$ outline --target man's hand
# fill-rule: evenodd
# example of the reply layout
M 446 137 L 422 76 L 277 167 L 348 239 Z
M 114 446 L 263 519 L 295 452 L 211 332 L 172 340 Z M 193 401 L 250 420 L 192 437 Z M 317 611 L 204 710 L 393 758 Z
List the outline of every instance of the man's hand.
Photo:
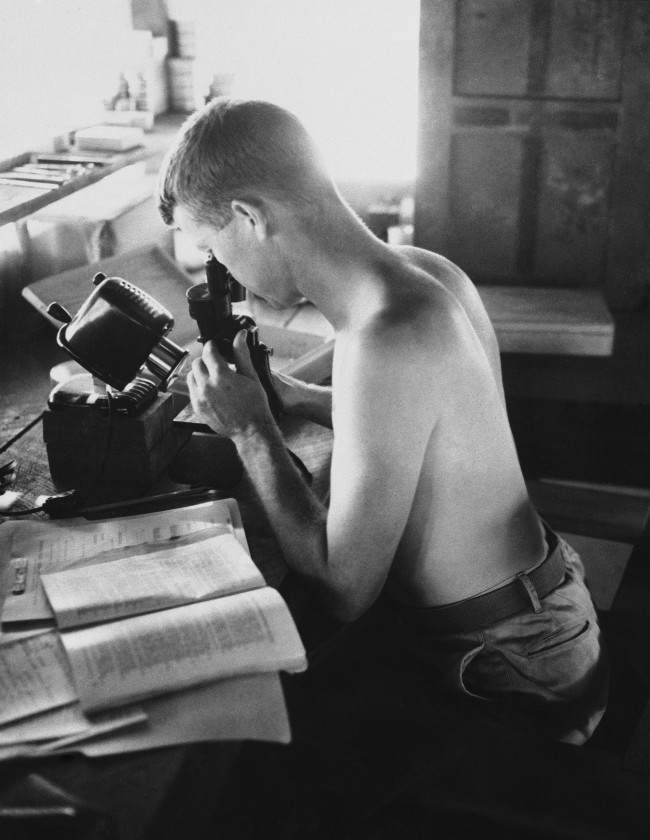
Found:
M 236 371 L 232 370 L 218 351 L 213 341 L 206 342 L 201 357 L 194 360 L 187 378 L 190 398 L 194 413 L 217 433 L 232 438 L 248 434 L 254 429 L 273 422 L 267 398 L 254 369 L 246 341 L 246 330 L 241 330 L 234 339 L 233 346 Z

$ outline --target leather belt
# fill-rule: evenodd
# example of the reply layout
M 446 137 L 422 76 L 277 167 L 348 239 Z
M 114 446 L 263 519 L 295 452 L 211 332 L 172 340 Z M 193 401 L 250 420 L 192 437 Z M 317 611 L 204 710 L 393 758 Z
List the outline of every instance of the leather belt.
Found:
M 392 604 L 413 617 L 419 626 L 435 633 L 448 633 L 469 632 L 481 629 L 526 610 L 540 611 L 539 601 L 560 585 L 565 576 L 566 564 L 557 535 L 545 525 L 548 552 L 544 561 L 531 571 L 521 573 L 503 586 L 464 600 L 436 607 L 415 607 L 392 602 Z

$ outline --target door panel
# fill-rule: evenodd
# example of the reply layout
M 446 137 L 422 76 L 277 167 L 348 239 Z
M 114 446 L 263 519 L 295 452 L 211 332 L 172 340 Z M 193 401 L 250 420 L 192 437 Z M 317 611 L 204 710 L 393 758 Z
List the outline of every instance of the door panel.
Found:
M 550 27 L 545 91 L 546 96 L 558 98 L 583 98 L 617 100 L 620 96 L 620 79 L 624 29 L 624 10 L 620 2 L 593 2 L 589 0 L 555 0 L 551 6 L 549 20 Z
M 631 229 L 641 231 L 634 217 L 650 218 L 647 142 L 650 131 L 650 3 L 642 0 L 421 0 L 421 25 L 419 162 L 415 209 L 415 244 L 448 254 L 478 282 L 527 285 L 602 286 L 611 305 L 632 308 L 646 294 L 650 245 L 629 247 Z
M 450 211 L 455 223 L 452 227 L 447 256 L 460 264 L 466 263 L 466 242 L 471 241 L 474 251 L 472 260 L 481 267 L 486 276 L 500 276 L 504 267 L 511 272 L 516 271 L 520 191 L 520 173 L 523 156 L 521 137 L 513 133 L 492 136 L 481 131 L 453 134 L 450 167 Z
M 569 284 L 577 286 L 601 286 L 604 279 L 608 221 L 608 201 L 613 169 L 613 139 L 595 131 L 577 132 L 560 128 L 544 130 L 543 153 L 539 191 L 536 246 L 533 273 L 545 285 Z
M 530 0 L 466 0 L 457 5 L 457 22 L 455 64 L 455 92 L 459 95 L 475 96 L 480 95 L 522 96 L 526 94 L 530 44 Z

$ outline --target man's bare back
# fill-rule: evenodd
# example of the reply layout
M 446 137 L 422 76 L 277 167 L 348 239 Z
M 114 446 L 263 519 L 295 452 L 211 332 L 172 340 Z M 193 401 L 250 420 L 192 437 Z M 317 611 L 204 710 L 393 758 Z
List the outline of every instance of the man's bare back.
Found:
M 352 331 L 337 336 L 333 374 L 334 409 L 342 400 L 349 368 L 350 345 L 371 331 L 403 370 L 417 369 L 419 357 L 430 375 L 412 384 L 412 409 L 430 429 L 408 518 L 387 583 L 395 598 L 418 605 L 440 605 L 464 599 L 495 586 L 541 560 L 546 550 L 540 521 L 528 498 L 506 414 L 496 336 L 476 289 L 464 273 L 446 259 L 427 251 L 409 247 L 396 250 L 397 260 L 393 273 L 383 270 L 384 296 L 372 303 Z M 373 361 L 379 372 L 378 382 L 390 392 L 393 386 L 383 352 Z M 334 431 L 337 436 L 337 414 L 334 410 Z M 382 417 L 376 417 L 376 427 L 381 427 Z

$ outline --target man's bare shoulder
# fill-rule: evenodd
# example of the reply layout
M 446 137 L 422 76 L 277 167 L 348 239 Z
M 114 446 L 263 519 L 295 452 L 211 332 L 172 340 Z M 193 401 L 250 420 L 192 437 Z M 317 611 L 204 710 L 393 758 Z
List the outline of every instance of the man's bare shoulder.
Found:
M 442 255 L 426 249 L 410 245 L 401 245 L 394 248 L 396 252 L 407 258 L 411 264 L 429 273 L 446 287 L 451 286 L 450 292 L 459 286 L 473 285 L 467 274 L 457 265 Z
M 415 246 L 396 246 L 395 251 L 415 269 L 422 271 L 443 287 L 458 303 L 463 309 L 483 347 L 492 367 L 495 380 L 501 381 L 499 348 L 493 326 L 477 287 L 462 269 L 442 255 Z
M 459 266 L 440 254 L 422 248 L 406 245 L 408 246 L 396 246 L 394 250 L 414 268 L 423 271 L 440 284 L 459 301 L 465 310 L 473 316 L 480 317 L 484 308 L 479 294 L 475 285 L 470 278 Z
M 367 375 L 369 368 L 388 374 L 392 372 L 396 376 L 427 374 L 447 368 L 454 359 L 457 363 L 464 354 L 463 349 L 470 337 L 467 332 L 467 322 L 462 309 L 455 297 L 449 294 L 442 284 L 430 281 L 427 276 L 414 268 L 412 283 L 401 277 L 396 289 L 385 299 L 385 305 L 368 314 L 350 330 L 337 338 L 340 362 L 348 375 Z

